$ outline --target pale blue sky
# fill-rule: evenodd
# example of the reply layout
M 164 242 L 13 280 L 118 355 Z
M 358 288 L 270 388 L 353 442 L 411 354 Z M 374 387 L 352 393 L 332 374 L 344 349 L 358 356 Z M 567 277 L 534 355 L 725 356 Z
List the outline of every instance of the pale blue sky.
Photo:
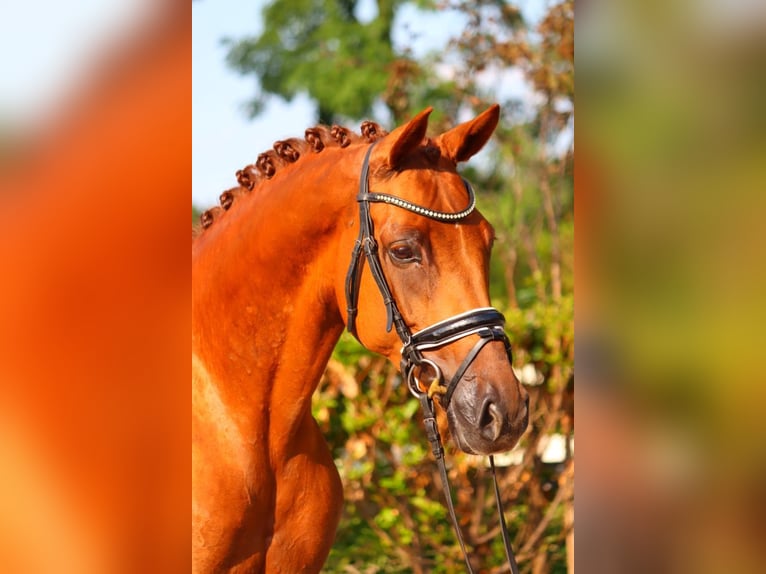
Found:
M 302 135 L 315 120 L 314 107 L 305 97 L 298 97 L 290 105 L 273 98 L 263 115 L 250 121 L 243 111 L 244 104 L 256 91 L 256 78 L 241 77 L 226 66 L 221 39 L 227 36 L 235 38 L 257 33 L 260 27 L 260 12 L 266 0 L 200 0 L 191 3 L 193 30 L 192 130 L 193 178 L 192 199 L 199 206 L 214 205 L 221 191 L 235 185 L 235 171 L 254 161 L 258 154 L 270 148 L 275 140 Z M 0 119 L 19 129 L 42 127 L 69 94 L 76 90 L 102 53 L 152 14 L 153 0 L 77 0 L 77 10 L 69 4 L 50 0 L 25 0 L 4 13 L 0 24 Z M 398 13 L 394 35 L 395 42 L 411 46 L 417 55 L 443 46 L 449 37 L 459 34 L 465 22 L 453 14 L 420 13 L 406 6 Z M 535 22 L 541 17 L 549 0 L 522 0 L 520 4 L 528 21 Z M 503 77 L 503 90 L 529 98 L 521 75 Z M 360 0 L 357 16 L 364 20 L 374 14 L 375 0 Z M 20 51 L 26 56 L 17 58 Z
M 307 127 L 315 123 L 314 105 L 304 97 L 297 98 L 289 105 L 274 97 L 260 117 L 250 121 L 243 110 L 243 105 L 256 91 L 256 80 L 252 77 L 242 77 L 228 68 L 224 62 L 226 51 L 220 40 L 226 36 L 236 38 L 257 33 L 261 29 L 260 12 L 265 0 L 246 2 L 239 0 L 202 0 L 192 3 L 193 17 L 193 203 L 202 207 L 213 205 L 222 191 L 236 184 L 235 172 L 255 160 L 258 154 L 271 148 L 275 140 L 302 135 Z M 439 14 L 425 15 L 408 8 L 399 13 L 395 26 L 395 41 L 407 42 L 418 53 L 443 46 L 448 38 L 459 33 L 464 23 L 458 16 Z M 546 0 L 529 0 L 521 4 L 528 20 L 536 21 L 544 11 Z M 362 0 L 358 14 L 363 19 L 375 9 L 373 0 Z M 414 43 L 408 37 L 414 33 Z

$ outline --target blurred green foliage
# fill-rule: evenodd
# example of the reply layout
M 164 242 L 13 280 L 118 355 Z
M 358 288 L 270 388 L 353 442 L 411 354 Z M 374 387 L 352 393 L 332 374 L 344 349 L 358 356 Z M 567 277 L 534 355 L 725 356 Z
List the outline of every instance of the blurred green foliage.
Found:
M 252 99 L 249 106 L 251 114 L 256 115 L 262 111 L 269 95 L 277 95 L 289 101 L 298 93 L 305 92 L 317 103 L 321 123 L 331 124 L 341 117 L 361 117 L 370 113 L 375 102 L 388 88 L 391 69 L 400 64 L 392 43 L 392 29 L 397 9 L 405 3 L 401 0 L 378 0 L 376 14 L 368 21 L 361 21 L 357 15 L 357 0 L 272 0 L 262 10 L 263 31 L 259 35 L 234 41 L 228 40 L 228 63 L 240 72 L 258 76 L 260 91 Z
M 462 169 L 477 190 L 480 209 L 494 225 L 497 235 L 490 271 L 490 292 L 494 305 L 505 313 L 514 354 L 514 366 L 530 392 L 530 429 L 498 472 L 514 548 L 523 573 L 567 573 L 573 521 L 574 459 L 570 440 L 574 435 L 573 387 L 574 383 L 574 191 L 573 187 L 574 55 L 574 2 L 554 2 L 534 28 L 526 23 L 517 5 L 491 1 L 410 2 L 433 14 L 464 18 L 465 29 L 440 52 L 416 58 L 408 46 L 394 48 L 391 32 L 404 1 L 378 0 L 376 15 L 364 23 L 358 19 L 357 0 L 274 0 L 263 8 L 263 32 L 257 36 L 228 41 L 230 65 L 242 73 L 257 76 L 260 90 L 252 99 L 251 114 L 261 113 L 269 95 L 289 100 L 301 92 L 317 103 L 318 118 L 322 123 L 371 117 L 376 104 L 384 104 L 393 127 L 429 104 L 435 108 L 430 127 L 435 133 L 497 101 L 504 105 L 501 122 L 483 158 Z M 463 560 L 450 525 L 436 468 L 424 435 L 417 401 L 410 396 L 394 365 L 364 349 L 347 333 L 341 337 L 314 398 L 313 412 L 327 438 L 343 482 L 346 502 L 336 541 L 324 570 L 328 573 L 433 573 L 463 571 Z M 457 512 L 476 566 L 499 573 L 505 561 L 486 460 L 448 448 L 447 456 Z M 520 71 L 532 96 L 509 96 L 502 86 Z M 564 436 L 565 452 L 552 462 L 544 458 L 545 446 L 554 435 Z

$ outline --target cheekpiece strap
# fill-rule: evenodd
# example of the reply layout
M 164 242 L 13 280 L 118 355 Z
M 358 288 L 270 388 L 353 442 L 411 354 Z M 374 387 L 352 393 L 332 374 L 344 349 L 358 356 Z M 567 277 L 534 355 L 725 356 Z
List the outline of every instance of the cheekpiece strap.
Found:
M 359 190 L 357 198 L 359 206 L 359 234 L 352 253 L 352 259 L 346 279 L 347 319 L 347 329 L 358 339 L 356 328 L 357 306 L 363 266 L 365 258 L 382 296 L 387 312 L 387 332 L 394 326 L 400 339 L 405 344 L 409 339 L 410 331 L 397 307 L 389 287 L 386 281 L 378 254 L 378 246 L 374 236 L 374 227 L 370 212 L 369 193 L 369 166 L 370 158 L 373 148 L 377 142 L 373 142 L 368 148 L 365 154 L 360 177 Z

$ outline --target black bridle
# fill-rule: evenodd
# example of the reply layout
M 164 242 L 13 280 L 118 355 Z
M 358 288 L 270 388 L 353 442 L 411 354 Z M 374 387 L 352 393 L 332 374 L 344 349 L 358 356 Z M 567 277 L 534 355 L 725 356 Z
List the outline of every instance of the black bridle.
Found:
M 475 309 L 444 319 L 413 334 L 399 311 L 383 272 L 370 211 L 370 203 L 386 203 L 441 222 L 454 222 L 462 220 L 474 211 L 476 202 L 473 190 L 467 181 L 463 179 L 469 202 L 464 210 L 453 213 L 431 210 L 394 196 L 369 192 L 369 162 L 374 143 L 366 151 L 361 171 L 358 197 L 360 229 L 353 251 L 346 279 L 347 325 L 349 332 L 356 336 L 357 305 L 363 264 L 366 260 L 387 309 L 387 332 L 394 326 L 402 344 L 401 373 L 410 391 L 421 403 L 427 436 L 438 465 L 450 517 L 465 559 L 468 572 L 473 573 L 453 505 L 444 459 L 444 453 L 434 411 L 433 396 L 439 395 L 442 406 L 447 409 L 454 392 L 466 371 L 486 344 L 493 341 L 503 341 L 510 362 L 511 358 L 510 343 L 504 329 L 505 318 L 497 309 L 487 307 Z M 423 352 L 443 347 L 471 335 L 478 335 L 479 339 L 460 365 L 447 386 L 443 384 L 443 373 L 437 364 L 423 356 Z M 489 456 L 504 545 L 511 572 L 518 574 L 518 569 L 510 543 L 495 470 L 494 459 Z M 427 366 L 435 375 L 427 390 L 423 391 L 417 376 Z

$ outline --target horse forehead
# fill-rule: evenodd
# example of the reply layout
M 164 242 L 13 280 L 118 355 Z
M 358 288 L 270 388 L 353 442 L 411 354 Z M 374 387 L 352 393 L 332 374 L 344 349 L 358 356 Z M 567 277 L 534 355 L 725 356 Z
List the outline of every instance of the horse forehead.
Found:
M 385 192 L 432 209 L 447 211 L 458 211 L 466 207 L 468 196 L 463 181 L 457 172 L 452 171 L 428 169 L 406 169 L 389 180 L 390 189 Z
M 387 187 L 379 187 L 372 190 L 402 198 L 425 208 L 446 212 L 457 212 L 467 208 L 469 197 L 464 180 L 457 172 L 428 170 L 406 170 L 389 179 Z M 388 231 L 404 227 L 417 229 L 434 237 L 431 233 L 454 240 L 456 233 L 470 243 L 488 247 L 492 245 L 495 237 L 494 228 L 480 211 L 476 210 L 463 220 L 450 224 L 428 218 L 397 207 L 389 206 L 388 213 L 382 228 Z
M 472 262 L 480 264 L 488 257 L 493 242 L 494 232 L 490 223 L 479 212 L 475 212 L 464 221 L 456 224 L 452 224 L 433 221 L 429 234 L 432 246 L 462 255 L 461 259 L 464 264 Z

